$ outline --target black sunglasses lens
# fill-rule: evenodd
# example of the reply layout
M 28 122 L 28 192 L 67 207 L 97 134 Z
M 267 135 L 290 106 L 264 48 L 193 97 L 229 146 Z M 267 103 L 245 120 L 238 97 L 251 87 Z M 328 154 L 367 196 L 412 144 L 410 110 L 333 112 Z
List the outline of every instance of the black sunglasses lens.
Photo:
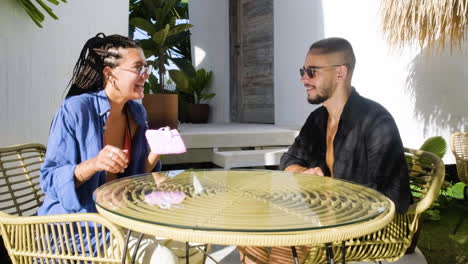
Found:
M 315 70 L 312 68 L 307 68 L 306 70 L 309 78 L 311 78 L 311 79 L 315 77 Z
M 301 68 L 300 71 L 300 76 L 303 77 L 306 72 L 308 76 L 308 77 L 312 79 L 313 78 L 315 77 L 315 70 L 312 68 L 305 68 L 307 69 Z

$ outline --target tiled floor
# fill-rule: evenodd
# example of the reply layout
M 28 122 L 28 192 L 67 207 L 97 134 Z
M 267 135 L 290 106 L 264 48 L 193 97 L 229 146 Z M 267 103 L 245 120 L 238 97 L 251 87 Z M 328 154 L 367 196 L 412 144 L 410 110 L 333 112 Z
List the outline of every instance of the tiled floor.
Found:
M 235 246 L 222 246 L 216 245 L 212 247 L 212 252 L 211 256 L 222 264 L 240 264 L 240 257 L 238 252 Z M 406 255 L 398 261 L 394 262 L 383 262 L 381 263 L 404 264 L 427 264 L 426 260 L 420 250 L 417 247 L 415 253 Z M 375 262 L 352 262 L 355 264 L 372 264 Z M 208 259 L 205 264 L 214 264 L 214 262 Z

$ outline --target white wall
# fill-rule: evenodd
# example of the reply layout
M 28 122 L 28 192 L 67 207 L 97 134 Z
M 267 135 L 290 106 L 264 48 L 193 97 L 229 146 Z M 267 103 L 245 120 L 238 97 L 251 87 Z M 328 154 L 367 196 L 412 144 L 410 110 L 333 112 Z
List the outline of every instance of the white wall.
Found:
M 229 25 L 228 0 L 197 0 L 189 2 L 189 15 L 190 23 L 195 26 L 191 29 L 191 41 L 193 61 L 197 69 L 204 68 L 208 71 L 213 71 L 213 81 L 211 85 L 212 92 L 216 93 L 216 96 L 208 102 L 211 108 L 210 118 L 210 122 L 229 122 L 230 118 L 229 113 Z
M 37 27 L 15 0 L 1 0 L 0 5 L 0 113 L 0 146 L 15 144 L 35 142 L 46 144 L 50 126 L 53 116 L 58 109 L 63 99 L 65 89 L 71 76 L 73 67 L 86 40 L 100 32 L 107 34 L 118 33 L 126 36 L 128 32 L 128 1 L 102 0 L 98 1 L 92 0 L 68 1 L 68 3 L 57 6 L 52 5 L 55 14 L 59 17 L 58 21 L 47 17 L 42 29 Z
M 401 52 L 393 52 L 388 45 L 381 30 L 380 1 L 370 0 L 274 0 L 274 38 L 275 123 L 281 125 L 300 127 L 309 113 L 317 107 L 306 103 L 306 93 L 299 80 L 298 70 L 303 64 L 308 48 L 313 42 L 326 37 L 338 36 L 348 39 L 353 45 L 357 58 L 357 63 L 353 83 L 360 94 L 384 105 L 393 115 L 399 128 L 403 143 L 406 147 L 419 148 L 426 138 L 441 134 L 448 142 L 451 132 L 468 130 L 468 97 L 466 85 L 468 81 L 468 43 L 463 48 L 464 54 L 455 48 L 451 54 L 449 47 L 442 53 L 422 51 L 418 48 L 408 48 Z M 191 22 L 195 25 L 192 36 L 192 45 L 200 47 L 206 52 L 203 67 L 215 70 L 215 88 L 218 95 L 211 103 L 215 106 L 213 121 L 228 121 L 229 105 L 229 65 L 228 52 L 229 48 L 227 0 L 197 0 L 189 5 Z M 455 162 L 449 150 L 444 161 L 448 163 Z
M 315 41 L 324 37 L 323 13 L 321 1 L 300 0 L 294 0 L 294 6 L 288 1 L 274 0 L 274 63 L 275 123 L 281 125 L 283 125 L 300 128 L 310 112 L 318 107 L 307 103 L 305 90 L 300 81 L 299 69 L 303 66 L 306 54 L 310 45 Z
M 275 0 L 275 119 L 277 124 L 294 125 L 302 125 L 306 117 L 315 107 L 307 104 L 305 92 L 299 80 L 298 69 L 302 66 L 309 45 L 322 38 L 338 36 L 348 39 L 352 44 L 356 53 L 357 61 L 353 84 L 360 94 L 384 105 L 393 115 L 399 128 L 404 145 L 409 147 L 418 148 L 426 138 L 441 134 L 448 142 L 451 132 L 468 130 L 468 90 L 465 85 L 468 81 L 468 66 L 467 45 L 464 46 L 465 55 L 455 49 L 451 55 L 449 48 L 441 54 L 426 51 L 421 52 L 419 48 L 409 48 L 401 52 L 392 52 L 384 38 L 381 28 L 379 1 L 369 0 L 333 0 L 319 1 L 295 0 L 295 4 L 291 5 L 281 0 Z M 444 161 L 448 163 L 455 162 L 449 150 Z

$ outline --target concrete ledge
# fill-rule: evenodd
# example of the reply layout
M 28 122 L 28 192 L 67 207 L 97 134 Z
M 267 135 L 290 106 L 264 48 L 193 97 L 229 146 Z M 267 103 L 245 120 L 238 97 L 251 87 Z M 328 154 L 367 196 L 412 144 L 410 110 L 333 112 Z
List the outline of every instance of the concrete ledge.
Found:
M 214 150 L 212 159 L 213 163 L 226 169 L 238 167 L 266 166 L 278 165 L 282 154 L 286 152 L 289 148 L 270 148 L 266 149 L 246 150 L 220 151 Z

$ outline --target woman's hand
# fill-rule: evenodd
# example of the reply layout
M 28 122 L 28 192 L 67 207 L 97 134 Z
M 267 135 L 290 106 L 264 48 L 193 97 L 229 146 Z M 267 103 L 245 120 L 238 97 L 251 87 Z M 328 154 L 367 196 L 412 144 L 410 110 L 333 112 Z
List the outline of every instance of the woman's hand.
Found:
M 147 158 L 145 168 L 146 168 L 146 172 L 151 172 L 153 170 L 160 158 L 160 155 L 152 152 L 150 152 Z
M 95 171 L 104 171 L 112 173 L 122 173 L 128 167 L 128 163 L 127 150 L 122 150 L 116 147 L 110 145 L 106 145 L 93 160 L 93 163 Z

